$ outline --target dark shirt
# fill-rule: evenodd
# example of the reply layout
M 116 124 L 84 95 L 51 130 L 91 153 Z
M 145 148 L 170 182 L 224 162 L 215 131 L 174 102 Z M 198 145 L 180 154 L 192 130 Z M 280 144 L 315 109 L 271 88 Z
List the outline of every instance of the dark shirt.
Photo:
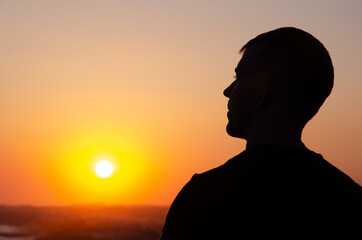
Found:
M 201 174 L 195 174 L 179 193 L 170 207 L 162 232 L 161 240 L 192 239 L 258 239 L 262 237 L 275 237 L 293 239 L 300 237 L 320 237 L 324 239 L 328 237 L 348 239 L 362 239 L 362 188 L 349 177 L 329 163 L 320 155 L 306 149 L 264 144 L 251 147 L 228 161 L 224 165 Z

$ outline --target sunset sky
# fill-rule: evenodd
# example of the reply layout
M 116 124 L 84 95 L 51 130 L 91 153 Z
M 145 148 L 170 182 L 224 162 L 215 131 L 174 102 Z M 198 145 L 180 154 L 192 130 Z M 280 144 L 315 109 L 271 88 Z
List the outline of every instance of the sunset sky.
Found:
M 321 154 L 331 163 L 362 185 L 362 27 L 362 1 L 304 0 L 247 1 L 243 0 L 143 0 L 53 0 L 0 0 L 0 204 L 55 205 L 103 203 L 108 204 L 138 204 L 169 205 L 182 187 L 193 175 L 221 165 L 245 149 L 245 141 L 229 137 L 225 130 L 226 124 L 227 100 L 221 93 L 233 80 L 234 69 L 241 56 L 238 52 L 247 41 L 259 34 L 282 26 L 294 26 L 309 32 L 319 39 L 329 51 L 335 67 L 335 85 L 331 95 L 316 117 L 308 124 L 303 134 L 303 140 L 307 147 Z M 114 164 L 114 173 L 108 178 L 99 178 L 94 171 L 95 162 L 106 159 Z

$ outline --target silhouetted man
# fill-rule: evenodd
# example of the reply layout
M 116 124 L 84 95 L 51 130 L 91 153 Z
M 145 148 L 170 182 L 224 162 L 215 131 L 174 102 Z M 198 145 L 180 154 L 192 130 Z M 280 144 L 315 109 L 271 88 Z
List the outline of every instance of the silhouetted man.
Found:
M 331 237 L 345 239 L 362 239 L 362 188 L 346 175 L 323 159 L 321 155 L 307 149 L 301 140 L 302 131 L 307 122 L 315 115 L 332 90 L 334 75 L 332 62 L 327 50 L 318 40 L 308 33 L 295 28 L 281 28 L 260 35 L 248 42 L 241 50 L 243 55 L 235 70 L 237 79 L 223 92 L 228 99 L 228 118 L 227 133 L 231 136 L 247 140 L 246 150 L 228 161 L 224 165 L 201 174 L 195 174 L 179 193 L 170 208 L 161 236 L 161 240 L 190 239 L 254 239 L 275 237 L 289 239 L 303 237 L 324 239 Z

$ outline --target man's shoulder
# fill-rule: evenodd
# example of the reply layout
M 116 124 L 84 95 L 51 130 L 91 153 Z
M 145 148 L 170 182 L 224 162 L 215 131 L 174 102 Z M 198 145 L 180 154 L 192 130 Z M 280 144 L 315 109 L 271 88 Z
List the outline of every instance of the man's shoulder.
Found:
M 205 198 L 209 197 L 208 194 L 212 194 L 211 192 L 220 186 L 220 184 L 224 184 L 229 177 L 233 175 L 232 172 L 236 171 L 234 164 L 238 161 L 242 161 L 242 155 L 244 154 L 239 154 L 229 160 L 225 163 L 219 166 L 204 172 L 200 173 L 195 173 L 190 180 L 182 189 L 177 197 L 178 198 L 183 200 L 186 199 L 197 203 L 196 199 Z
M 219 166 L 201 173 L 197 173 L 193 175 L 192 180 L 193 184 L 201 184 L 207 182 L 209 183 L 215 181 L 219 181 L 225 177 L 229 176 L 233 171 L 237 171 L 237 167 L 238 168 L 242 167 L 240 165 L 242 164 L 245 159 L 244 154 L 244 152 L 241 153 L 233 157 L 223 164 Z M 235 166 L 238 164 L 240 166 Z
M 222 199 L 227 200 L 227 199 L 223 192 L 225 190 L 224 186 L 225 178 L 228 174 L 228 170 L 230 167 L 228 161 L 226 163 L 220 166 L 202 173 L 194 174 L 187 184 L 183 187 L 174 200 L 168 212 L 162 232 L 162 236 L 161 239 L 193 239 L 204 238 L 206 233 L 208 233 L 207 228 L 210 228 L 211 220 L 218 216 L 223 204 L 220 204 Z M 205 235 L 197 236 L 202 233 Z M 239 157 L 237 156 L 232 159 Z
M 308 216 L 321 214 L 320 218 L 325 219 L 324 209 L 327 209 L 332 219 L 341 212 L 358 212 L 354 215 L 361 216 L 360 206 L 357 202 L 361 199 L 361 187 L 345 174 L 326 161 L 321 155 L 305 149 L 294 149 L 276 146 L 261 146 L 243 152 L 229 160 L 223 165 L 202 173 L 193 175 L 190 181 L 183 187 L 170 207 L 163 230 L 163 239 L 179 239 L 190 238 L 187 234 L 213 232 L 209 229 L 217 228 L 224 234 L 230 229 L 251 229 L 261 227 L 249 221 L 251 219 L 259 219 L 260 224 L 269 219 L 275 219 L 282 222 L 286 219 L 295 216 L 310 221 Z M 348 218 L 349 214 L 339 214 L 342 219 Z M 283 209 L 285 217 L 277 217 L 282 213 L 277 209 Z M 327 205 L 319 210 L 314 207 Z M 345 205 L 352 206 L 348 210 Z
M 186 184 L 177 197 L 175 202 L 179 203 L 180 208 L 187 205 L 201 210 L 213 204 L 232 204 L 236 198 L 241 202 L 246 202 L 251 205 L 260 198 L 273 195 L 282 198 L 287 197 L 288 193 L 305 198 L 311 195 L 319 196 L 320 202 L 324 199 L 332 204 L 340 202 L 345 202 L 349 199 L 362 199 L 362 188 L 347 175 L 324 159 L 323 156 L 307 149 L 297 149 L 274 146 L 263 146 L 245 151 L 229 160 L 223 165 L 202 173 L 193 175 L 190 181 Z
M 215 199 L 215 191 L 223 193 L 227 191 L 244 190 L 250 186 L 259 187 L 264 187 L 261 185 L 276 184 L 288 187 L 292 184 L 314 188 L 318 186 L 328 188 L 332 191 L 351 191 L 362 192 L 362 188 L 353 179 L 326 160 L 319 154 L 307 149 L 299 149 L 280 146 L 265 145 L 260 146 L 244 151 L 232 158 L 222 165 L 202 173 L 195 174 L 182 190 L 182 196 L 192 195 L 193 200 L 197 198 L 209 197 L 210 193 Z

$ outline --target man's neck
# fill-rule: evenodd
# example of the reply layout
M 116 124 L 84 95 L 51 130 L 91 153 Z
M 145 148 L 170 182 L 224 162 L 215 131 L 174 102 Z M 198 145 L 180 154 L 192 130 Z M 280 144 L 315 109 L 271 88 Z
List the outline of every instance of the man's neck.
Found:
M 257 120 L 254 125 L 250 129 L 247 139 L 247 143 L 246 148 L 250 148 L 252 146 L 259 144 L 268 144 L 288 146 L 302 148 L 306 148 L 301 139 L 303 127 L 305 127 L 300 124 L 294 123 L 286 121 L 270 121 L 272 120 L 267 121 L 263 120 L 265 121 L 258 124 Z
M 261 144 L 268 144 L 286 146 L 300 148 L 307 149 L 303 142 L 302 143 L 301 139 L 296 139 L 284 137 L 265 137 L 267 138 L 263 138 L 247 140 L 246 149 L 247 149 L 253 146 Z

